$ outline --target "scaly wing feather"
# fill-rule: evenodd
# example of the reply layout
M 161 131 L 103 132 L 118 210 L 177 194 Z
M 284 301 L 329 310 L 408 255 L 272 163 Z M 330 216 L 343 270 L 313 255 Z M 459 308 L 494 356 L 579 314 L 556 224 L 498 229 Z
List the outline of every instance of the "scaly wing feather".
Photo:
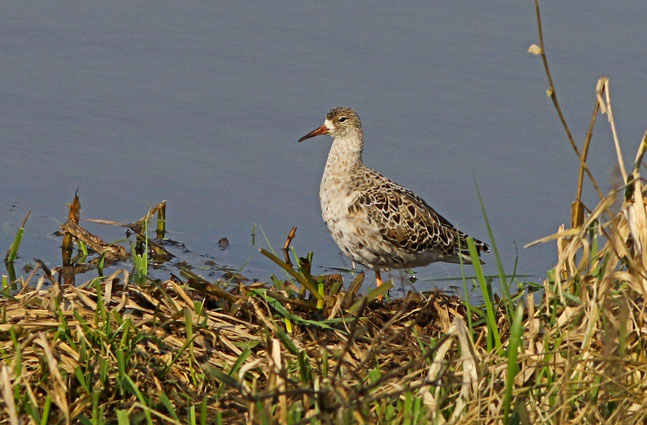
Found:
M 365 211 L 370 219 L 376 222 L 384 239 L 406 251 L 413 253 L 419 253 L 427 251 L 435 251 L 445 257 L 447 261 L 452 258 L 457 262 L 459 254 L 465 262 L 469 262 L 469 254 L 466 241 L 467 235 L 459 231 L 447 220 L 439 214 L 422 199 L 412 192 L 370 169 L 370 177 L 363 182 L 359 182 L 358 195 L 348 210 L 360 209 Z M 474 239 L 478 252 L 490 252 L 487 244 Z M 371 187 L 360 187 L 367 181 L 372 182 Z

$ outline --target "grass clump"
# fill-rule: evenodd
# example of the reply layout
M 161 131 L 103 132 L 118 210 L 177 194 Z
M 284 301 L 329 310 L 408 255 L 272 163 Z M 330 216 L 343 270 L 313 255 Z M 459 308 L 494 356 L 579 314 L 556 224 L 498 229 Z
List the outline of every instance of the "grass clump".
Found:
M 426 376 L 438 343 L 450 340 L 442 335 L 436 309 L 463 310 L 460 301 L 440 294 L 426 298 L 415 295 L 375 308 L 364 307 L 358 316 L 332 312 L 346 293 L 336 294 L 334 303 L 321 310 L 308 309 L 309 301 L 289 294 L 290 289 L 271 290 L 262 284 L 240 285 L 228 291 L 230 299 L 220 298 L 209 290 L 215 283 L 163 281 L 132 285 L 128 271 L 122 270 L 107 277 L 94 279 L 81 285 L 62 288 L 55 284 L 45 288 L 45 277 L 0 300 L 3 317 L 0 327 L 4 404 L 0 416 L 12 421 L 14 416 L 39 423 L 109 423 L 127 418 L 134 423 L 186 423 L 193 418 L 199 423 L 233 423 L 273 421 L 296 423 L 310 417 L 309 421 L 353 421 L 356 416 L 370 418 L 382 412 L 385 418 L 404 414 L 422 418 L 426 413 L 420 392 L 447 372 L 440 369 L 432 378 Z M 292 320 L 290 333 L 283 324 L 286 317 Z

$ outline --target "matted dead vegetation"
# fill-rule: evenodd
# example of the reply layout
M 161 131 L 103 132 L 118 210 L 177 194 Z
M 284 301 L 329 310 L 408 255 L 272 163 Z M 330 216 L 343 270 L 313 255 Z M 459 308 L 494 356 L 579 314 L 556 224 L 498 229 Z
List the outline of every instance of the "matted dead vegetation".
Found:
M 36 286 L 25 285 L 19 293 L 0 301 L 3 317 L 0 330 L 5 363 L 2 372 L 6 419 L 20 416 L 24 421 L 34 420 L 33 410 L 41 410 L 47 397 L 53 401 L 48 423 L 79 422 L 81 414 L 90 421 L 99 414 L 104 424 L 115 420 L 118 409 L 126 409 L 135 423 L 149 414 L 154 421 L 172 421 L 174 416 L 162 399 L 167 398 L 177 416 L 176 421 L 184 424 L 190 407 L 200 412 L 202 402 L 211 424 L 220 412 L 223 423 L 256 422 L 261 414 L 285 420 L 296 408 L 306 416 L 320 417 L 324 422 L 341 420 L 345 415 L 368 415 L 379 400 L 397 401 L 404 392 L 436 386 L 447 372 L 445 367 L 434 376 L 427 376 L 436 350 L 431 348 L 432 340 L 447 339 L 453 317 L 459 317 L 464 309 L 460 300 L 438 293 L 425 297 L 413 294 L 392 303 L 366 308 L 361 316 L 334 323 L 320 319 L 327 311 L 313 312 L 285 303 L 292 318 L 277 312 L 276 299 L 268 296 L 264 285 L 239 285 L 230 290 L 230 301 L 209 294 L 205 286 L 169 281 L 144 285 L 129 284 L 128 272 L 120 271 L 104 279 L 96 279 L 79 286 L 42 288 L 43 277 Z M 293 321 L 291 334 L 284 332 L 285 319 Z M 24 410 L 30 405 L 33 413 Z

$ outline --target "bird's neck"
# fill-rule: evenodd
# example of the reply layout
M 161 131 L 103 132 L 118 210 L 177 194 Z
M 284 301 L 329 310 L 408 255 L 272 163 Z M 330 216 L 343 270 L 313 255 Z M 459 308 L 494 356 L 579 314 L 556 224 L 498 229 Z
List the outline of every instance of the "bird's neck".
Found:
M 348 175 L 349 171 L 362 164 L 362 155 L 363 143 L 361 134 L 351 134 L 341 137 L 335 138 L 331 147 L 325 167 L 324 174 Z

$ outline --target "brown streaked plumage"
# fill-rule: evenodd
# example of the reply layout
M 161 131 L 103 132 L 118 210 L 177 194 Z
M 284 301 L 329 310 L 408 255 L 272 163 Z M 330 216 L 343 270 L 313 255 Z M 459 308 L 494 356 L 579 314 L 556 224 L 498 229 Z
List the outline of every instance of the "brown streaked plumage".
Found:
M 374 270 L 378 286 L 382 283 L 380 271 L 423 266 L 436 261 L 455 263 L 461 262 L 471 263 L 467 247 L 467 235 L 461 232 L 414 193 L 364 165 L 362 161 L 363 133 L 360 118 L 351 108 L 337 107 L 328 112 L 324 124 L 301 138 L 299 142 L 318 135 L 327 134 L 334 138 L 320 185 L 320 198 L 323 219 L 336 243 L 349 258 Z M 475 239 L 478 253 L 489 252 L 488 245 Z

